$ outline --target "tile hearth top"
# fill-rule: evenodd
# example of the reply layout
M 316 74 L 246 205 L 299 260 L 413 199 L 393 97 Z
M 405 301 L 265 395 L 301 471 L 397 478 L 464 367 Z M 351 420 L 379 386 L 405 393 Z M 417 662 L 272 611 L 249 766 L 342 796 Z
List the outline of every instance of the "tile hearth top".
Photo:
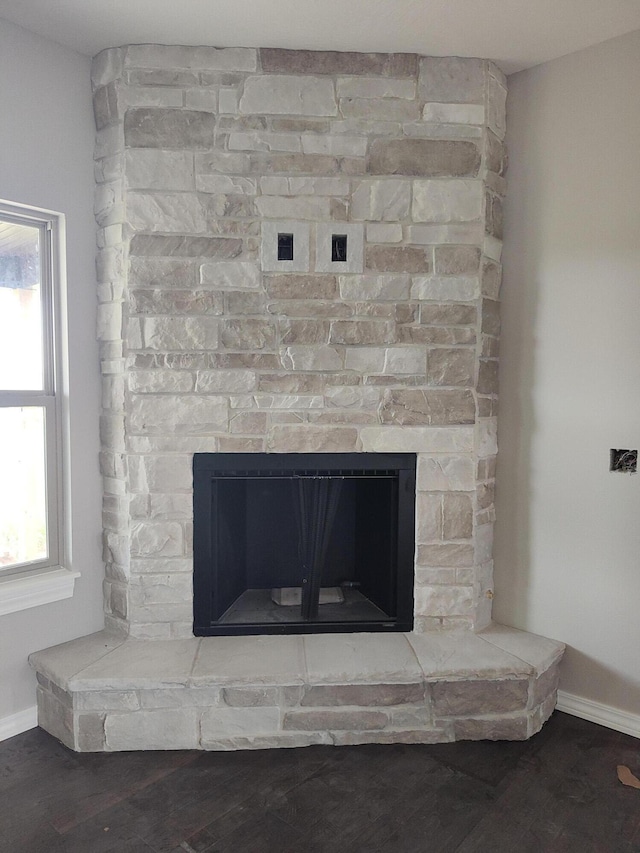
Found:
M 166 641 L 129 639 L 101 632 L 32 654 L 29 659 L 32 668 L 65 690 L 76 691 L 147 689 L 186 686 L 333 684 L 408 683 L 420 681 L 487 679 L 538 676 L 561 657 L 564 647 L 562 643 L 504 626 L 493 625 L 480 633 L 414 634 L 344 634 L 192 638 Z

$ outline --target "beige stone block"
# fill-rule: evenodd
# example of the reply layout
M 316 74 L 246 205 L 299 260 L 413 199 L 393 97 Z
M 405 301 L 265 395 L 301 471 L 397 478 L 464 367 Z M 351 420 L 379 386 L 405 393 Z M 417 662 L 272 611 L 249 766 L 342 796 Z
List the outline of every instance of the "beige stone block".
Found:
M 154 370 L 152 371 L 134 371 L 129 373 L 129 390 L 135 393 L 163 393 L 188 392 L 193 390 L 193 375 L 185 371 L 176 371 Z
M 414 99 L 416 94 L 415 80 L 379 77 L 338 77 L 336 84 L 338 98 L 368 98 L 372 99 L 385 98 L 393 98 Z
M 132 149 L 125 152 L 125 172 L 127 187 L 134 189 L 161 190 L 167 191 L 174 190 L 191 190 L 195 188 L 193 154 L 185 151 L 163 151 L 152 149 Z
M 417 488 L 421 491 L 473 491 L 475 487 L 475 475 L 473 459 L 469 456 L 439 456 L 431 457 L 420 453 L 417 464 Z
M 420 320 L 423 324 L 443 326 L 451 325 L 451 326 L 474 325 L 477 321 L 477 309 L 473 306 L 445 304 L 432 304 L 421 306 L 420 315 Z
M 421 222 L 447 223 L 454 221 L 460 222 L 477 220 L 481 218 L 483 210 L 483 186 L 481 181 L 477 180 L 451 179 L 414 181 L 413 190 L 412 216 L 414 221 Z
M 358 432 L 357 428 L 334 426 L 315 426 L 307 424 L 302 426 L 291 426 L 285 425 L 271 427 L 267 441 L 269 450 L 273 452 L 348 452 L 357 450 Z
M 244 395 L 234 396 L 230 398 L 230 405 L 232 409 L 238 408 L 247 409 L 255 408 L 262 409 L 296 409 L 323 408 L 323 396 L 301 395 L 271 394 L 254 394 L 252 395 Z
M 436 246 L 434 253 L 436 274 L 445 275 L 457 275 L 455 276 L 474 274 L 478 272 L 479 268 L 481 252 L 479 248 L 471 246 Z
M 281 350 L 282 365 L 286 370 L 303 371 L 341 370 L 343 366 L 343 355 L 334 347 L 321 345 L 311 346 L 293 345 Z
M 405 219 L 409 214 L 411 194 L 411 182 L 394 179 L 385 180 L 366 180 L 359 183 L 352 196 L 351 209 L 351 218 L 358 219 L 380 221 L 396 221 Z
M 360 710 L 340 711 L 323 710 L 321 711 L 292 711 L 285 713 L 283 721 L 283 729 L 308 731 L 345 730 L 363 731 L 385 728 L 389 720 L 387 714 L 379 711 L 364 711 Z
M 156 258 L 150 257 L 131 257 L 129 263 L 129 286 L 133 288 L 150 288 L 165 287 L 188 288 L 192 291 L 195 287 L 198 262 L 187 259 Z
M 504 139 L 506 128 L 506 107 L 507 89 L 490 73 L 487 79 L 487 124 L 490 130 L 500 139 Z
M 307 665 L 308 682 L 312 684 L 385 684 L 398 683 L 403 684 L 420 682 L 422 678 L 422 672 L 418 665 L 413 652 L 405 636 L 397 633 L 385 634 L 374 633 L 345 635 L 331 634 L 305 635 L 303 640 Z
M 482 291 L 483 295 L 488 297 L 492 301 L 498 299 L 500 291 L 502 279 L 502 269 L 500 265 L 490 260 L 484 260 L 482 270 Z
M 447 540 L 453 540 L 470 539 L 473 534 L 473 506 L 470 494 L 458 493 L 450 493 L 443 496 L 443 538 Z
M 261 284 L 261 275 L 258 266 L 252 262 L 234 261 L 222 261 L 215 263 L 206 263 L 200 266 L 200 280 L 202 284 L 221 290 L 254 290 L 259 288 Z
M 251 76 L 246 79 L 242 96 L 239 103 L 239 111 L 243 114 L 281 114 L 323 116 L 332 116 L 337 114 L 337 107 L 332 81 L 324 78 L 305 77 L 282 75 L 263 76 Z
M 442 496 L 439 494 L 433 494 L 419 493 L 417 497 L 416 506 L 416 541 L 420 543 L 429 542 L 442 539 L 442 526 L 443 522 L 442 501 Z
M 128 108 L 139 107 L 154 107 L 181 108 L 183 105 L 183 89 L 166 87 L 160 88 L 153 86 L 137 86 L 131 85 L 127 87 L 125 95 Z M 195 109 L 202 109 L 201 104 L 192 103 L 188 97 L 186 106 Z
M 371 743 L 386 744 L 426 744 L 447 743 L 453 740 L 453 732 L 445 726 L 439 726 L 438 728 L 402 730 L 359 732 L 337 732 L 332 734 L 334 745 L 355 745 Z
M 94 88 L 105 85 L 122 76 L 123 70 L 124 48 L 109 48 L 98 53 L 93 59 L 91 65 L 91 83 Z
M 204 711 L 201 722 L 201 734 L 202 744 L 206 749 L 209 742 L 224 738 L 239 737 L 250 737 L 256 735 L 275 735 L 280 729 L 280 712 L 278 708 L 268 707 L 243 707 L 241 708 L 212 708 Z
M 223 304 L 221 295 L 209 291 L 197 290 L 158 289 L 153 290 L 141 289 L 131 290 L 129 294 L 129 308 L 131 314 L 169 314 L 173 315 L 196 314 L 222 314 Z
M 260 179 L 260 188 L 263 195 L 290 196 L 303 196 L 307 195 L 320 196 L 343 196 L 349 193 L 350 187 L 348 179 L 340 177 L 299 177 L 267 176 Z
M 420 273 L 424 275 L 431 273 L 433 268 L 431 250 L 415 246 L 404 246 L 374 245 L 368 244 L 365 249 L 365 265 L 367 269 L 382 272 L 393 272 Z
M 417 587 L 414 594 L 414 605 L 416 615 L 423 615 L 433 617 L 463 617 L 472 615 L 475 602 L 475 595 L 471 586 L 439 585 Z M 419 546 L 423 547 L 438 547 L 436 546 Z
M 267 275 L 265 279 L 265 285 L 268 295 L 275 299 L 312 299 L 316 300 L 336 298 L 338 292 L 335 277 L 328 275 Z
M 184 492 L 191 493 L 192 487 L 191 458 L 187 455 L 170 454 L 172 455 L 138 456 L 129 456 L 130 489 L 134 492 Z
M 406 275 L 395 275 L 352 275 L 339 277 L 340 295 L 342 299 L 349 300 L 403 301 L 409 299 L 410 283 L 410 277 Z
M 239 370 L 205 370 L 197 372 L 195 391 L 201 393 L 240 393 L 254 390 L 257 385 L 257 378 L 254 371 L 238 369 Z
M 325 404 L 329 409 L 334 408 L 363 408 L 376 410 L 380 401 L 379 392 L 374 388 L 365 388 L 349 386 L 344 387 L 338 386 L 326 389 L 324 397 Z
M 196 186 L 198 191 L 209 193 L 227 195 L 255 195 L 257 192 L 257 179 L 238 176 L 234 176 L 223 174 L 206 174 L 204 175 L 198 175 Z
M 417 552 L 417 564 L 421 566 L 448 567 L 468 567 L 473 565 L 474 555 L 474 550 L 472 545 L 468 544 L 457 544 L 445 543 L 443 544 L 419 545 Z
M 497 455 L 497 420 L 494 418 L 480 418 L 476 426 L 476 451 L 479 458 L 491 457 Z
M 475 352 L 469 348 L 434 348 L 428 350 L 427 363 L 427 380 L 429 385 L 444 386 L 470 386 L 474 385 L 475 369 Z
M 431 695 L 435 713 L 440 716 L 460 716 L 465 715 L 482 716 L 486 714 L 497 713 L 504 714 L 525 709 L 528 699 L 529 679 L 504 679 L 487 681 L 437 681 L 430 684 Z
M 257 66 L 257 53 L 254 49 L 244 48 L 220 48 L 204 46 L 165 45 L 155 44 L 138 44 L 127 47 L 126 62 L 127 67 L 144 68 L 160 68 L 201 69 L 209 71 L 254 71 Z
M 395 342 L 395 324 L 386 321 L 366 320 L 338 320 L 331 322 L 329 342 L 333 344 L 346 344 L 350 345 L 359 344 L 382 344 Z
M 471 391 L 461 390 L 452 391 L 446 390 L 417 390 L 393 389 L 386 392 L 380 411 L 382 423 L 406 425 L 421 425 L 470 424 L 475 421 L 475 404 Z
M 248 350 L 252 351 L 266 349 L 272 349 L 275 345 L 275 325 L 267 320 L 247 318 L 245 319 L 226 319 L 222 321 L 220 333 L 220 342 L 225 348 L 233 350 Z
M 366 170 L 373 175 L 399 175 L 431 177 L 475 177 L 478 173 L 481 159 L 479 147 L 473 142 L 468 140 L 455 140 L 407 138 L 390 140 L 376 138 L 371 144 Z

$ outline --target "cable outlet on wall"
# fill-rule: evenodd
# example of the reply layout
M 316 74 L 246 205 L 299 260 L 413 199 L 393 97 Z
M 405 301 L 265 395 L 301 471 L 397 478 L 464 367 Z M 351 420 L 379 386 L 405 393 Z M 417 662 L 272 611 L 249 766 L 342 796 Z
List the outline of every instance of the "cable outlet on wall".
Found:
M 637 449 L 632 450 L 626 449 L 610 449 L 610 471 L 614 471 L 626 473 L 637 473 L 637 459 L 638 453 Z

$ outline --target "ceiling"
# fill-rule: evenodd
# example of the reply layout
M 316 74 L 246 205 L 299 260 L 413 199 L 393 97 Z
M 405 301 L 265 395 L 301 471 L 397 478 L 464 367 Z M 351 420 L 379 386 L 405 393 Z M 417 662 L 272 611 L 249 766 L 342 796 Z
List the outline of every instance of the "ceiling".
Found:
M 207 44 L 215 46 L 280 47 L 286 48 L 372 52 L 413 52 L 428 55 L 477 56 L 494 60 L 509 74 L 640 28 L 640 0 L 0 0 L 0 17 L 90 56 L 107 47 L 134 43 Z

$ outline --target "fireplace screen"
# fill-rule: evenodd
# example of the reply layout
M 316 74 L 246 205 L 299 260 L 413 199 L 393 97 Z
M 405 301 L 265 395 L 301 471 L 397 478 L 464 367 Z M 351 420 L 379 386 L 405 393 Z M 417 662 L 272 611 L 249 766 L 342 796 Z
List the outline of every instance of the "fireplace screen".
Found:
M 218 635 L 368 631 L 410 631 L 413 625 L 414 527 L 416 454 L 194 454 L 194 633 L 199 636 Z

